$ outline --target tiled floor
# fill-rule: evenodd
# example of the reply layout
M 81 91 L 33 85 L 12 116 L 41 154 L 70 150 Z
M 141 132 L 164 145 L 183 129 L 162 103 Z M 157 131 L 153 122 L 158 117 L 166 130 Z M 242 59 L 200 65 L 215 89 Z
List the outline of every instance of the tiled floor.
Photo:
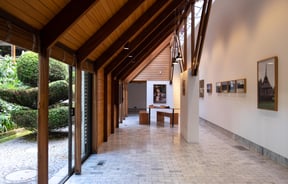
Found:
M 74 175 L 65 183 L 70 184 L 88 184 L 92 183 L 111 184 L 205 184 L 288 184 L 288 169 L 276 164 L 272 161 L 265 158 L 253 152 L 247 150 L 236 142 L 227 138 L 227 137 L 201 122 L 200 131 L 200 140 L 199 144 L 188 144 L 180 137 L 178 127 L 170 128 L 168 121 L 164 127 L 158 127 L 153 121 L 150 126 L 138 124 L 138 116 L 129 116 L 120 126 L 113 135 L 110 136 L 108 142 L 103 144 L 100 149 L 99 154 L 90 156 L 86 162 L 82 165 L 82 175 Z

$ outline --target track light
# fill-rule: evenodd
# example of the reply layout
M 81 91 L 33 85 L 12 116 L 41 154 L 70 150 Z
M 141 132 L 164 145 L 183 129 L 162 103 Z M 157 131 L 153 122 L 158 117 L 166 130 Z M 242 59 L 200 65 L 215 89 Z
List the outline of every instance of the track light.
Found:
M 129 50 L 129 42 L 128 42 L 124 45 L 123 49 L 125 50 Z

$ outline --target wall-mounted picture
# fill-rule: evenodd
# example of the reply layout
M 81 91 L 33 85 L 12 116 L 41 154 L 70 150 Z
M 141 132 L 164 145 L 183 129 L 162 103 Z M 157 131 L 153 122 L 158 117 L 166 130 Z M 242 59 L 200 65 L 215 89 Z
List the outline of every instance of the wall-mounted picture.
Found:
M 204 80 L 200 80 L 199 83 L 199 97 L 203 98 L 204 96 Z
M 228 82 L 229 84 L 229 93 L 235 93 L 236 91 L 236 80 L 232 80 Z
M 237 79 L 236 82 L 236 92 L 239 93 L 246 93 L 246 79 Z
M 160 84 L 154 84 L 153 89 L 153 94 L 154 98 L 153 103 L 166 103 L 166 85 Z
M 278 83 L 278 57 L 276 56 L 274 57 L 268 58 L 257 62 L 257 75 L 258 87 L 258 108 L 262 109 L 271 110 L 277 111 L 278 109 Z
M 222 91 L 221 86 L 221 82 L 216 82 L 216 93 L 221 93 Z
M 206 87 L 207 87 L 207 93 L 212 93 L 212 83 L 208 83 Z
M 224 93 L 228 93 L 229 91 L 229 81 L 223 81 L 225 82 L 221 82 L 221 91 Z

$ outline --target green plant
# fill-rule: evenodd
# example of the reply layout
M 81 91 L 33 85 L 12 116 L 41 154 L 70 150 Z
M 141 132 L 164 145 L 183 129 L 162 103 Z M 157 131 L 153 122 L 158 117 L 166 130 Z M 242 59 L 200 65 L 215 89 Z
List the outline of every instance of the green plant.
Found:
M 35 87 L 38 85 L 38 74 L 39 76 L 38 67 L 39 61 L 38 56 L 36 53 L 28 51 L 21 55 L 17 60 L 17 73 L 19 80 L 25 84 L 30 86 Z M 56 81 L 59 80 L 65 80 L 67 77 L 68 72 L 67 69 L 66 65 L 54 59 L 49 59 L 49 67 L 50 69 L 49 74 L 49 78 L 50 82 Z
M 4 58 L 0 60 L 0 87 L 3 88 L 10 88 L 14 89 L 17 87 L 21 86 L 23 84 L 18 80 L 17 73 L 17 66 L 15 62 L 14 62 L 10 56 L 5 56 Z
M 6 132 L 10 130 L 15 128 L 16 126 L 14 122 L 12 120 L 11 122 L 10 116 L 2 115 L 0 115 L 0 133 Z
M 36 110 L 19 110 L 15 111 L 11 111 L 11 118 L 18 126 L 23 127 L 29 130 L 33 130 L 37 129 L 37 117 L 38 111 Z M 69 115 L 67 106 L 63 107 L 61 107 L 50 109 L 49 108 L 48 121 L 48 130 L 51 130 L 60 128 L 68 126 L 68 119 Z
M 8 102 L 35 109 L 37 108 L 38 94 L 38 87 L 33 87 L 35 88 L 23 89 L 0 89 L 0 98 Z M 64 80 L 60 80 L 53 82 L 49 83 L 49 105 L 51 105 L 56 103 L 60 101 L 68 99 L 68 83 Z

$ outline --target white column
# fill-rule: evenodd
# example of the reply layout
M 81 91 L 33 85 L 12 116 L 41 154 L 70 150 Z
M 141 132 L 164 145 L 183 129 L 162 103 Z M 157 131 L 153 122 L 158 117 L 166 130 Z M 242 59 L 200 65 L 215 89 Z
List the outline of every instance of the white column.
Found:
M 180 132 L 181 136 L 189 143 L 199 143 L 199 77 L 197 76 L 191 76 L 191 71 L 189 70 L 184 72 L 181 75 L 181 107 L 180 118 L 181 116 Z

